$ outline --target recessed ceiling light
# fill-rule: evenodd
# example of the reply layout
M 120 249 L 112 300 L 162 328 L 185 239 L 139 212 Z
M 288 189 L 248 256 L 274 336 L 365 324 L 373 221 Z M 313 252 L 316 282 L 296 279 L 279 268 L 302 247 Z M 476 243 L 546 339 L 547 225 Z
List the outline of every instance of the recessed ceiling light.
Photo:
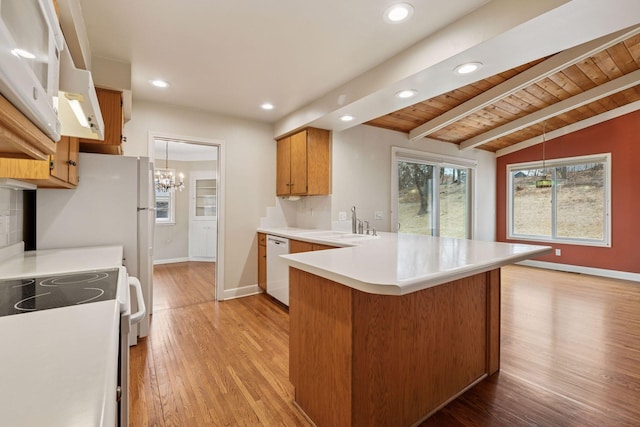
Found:
M 404 99 L 413 97 L 417 92 L 418 91 L 411 89 L 407 89 L 409 90 L 403 90 L 396 93 L 395 96 L 398 98 Z
M 481 68 L 483 64 L 479 62 L 472 62 L 463 64 L 456 66 L 454 70 L 457 74 L 467 74 L 472 73 L 476 71 L 480 68 Z
M 274 109 L 274 105 L 270 103 L 266 102 L 261 105 L 262 110 L 263 109 L 266 110 L 270 110 Z
M 166 88 L 169 86 L 168 82 L 158 79 L 154 79 L 156 80 L 150 80 L 150 83 L 154 86 L 160 88 Z
M 343 115 L 339 117 L 340 120 L 344 122 L 348 122 L 354 120 L 354 116 L 348 115 Z
M 396 23 L 404 22 L 410 18 L 413 13 L 414 9 L 412 5 L 407 3 L 398 3 L 388 8 L 385 12 L 384 17 L 387 22 Z

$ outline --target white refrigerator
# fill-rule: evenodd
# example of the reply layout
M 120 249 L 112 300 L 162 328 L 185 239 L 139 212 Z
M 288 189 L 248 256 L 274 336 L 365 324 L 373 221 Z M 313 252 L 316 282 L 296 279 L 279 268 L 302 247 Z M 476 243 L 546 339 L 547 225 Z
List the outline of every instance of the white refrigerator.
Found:
M 137 277 L 141 283 L 147 312 L 151 315 L 153 304 L 153 250 L 155 223 L 155 195 L 153 184 L 153 164 L 146 158 L 84 153 L 79 153 L 79 182 L 77 188 L 68 190 L 39 188 L 36 193 L 36 249 L 42 249 L 110 245 L 121 245 L 124 249 L 124 264 L 129 275 Z M 147 336 L 149 329 L 149 315 L 131 333 L 130 344 L 135 344 L 137 337 Z M 132 294 L 132 305 L 137 298 Z

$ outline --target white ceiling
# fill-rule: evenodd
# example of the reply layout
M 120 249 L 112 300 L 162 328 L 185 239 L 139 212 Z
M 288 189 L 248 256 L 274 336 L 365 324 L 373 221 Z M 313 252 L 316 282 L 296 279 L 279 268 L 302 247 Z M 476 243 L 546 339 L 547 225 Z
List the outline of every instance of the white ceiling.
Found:
M 130 63 L 132 67 L 132 90 L 134 99 L 146 99 L 172 103 L 262 121 L 273 122 L 312 101 L 332 89 L 369 69 L 488 1 L 484 0 L 411 0 L 416 12 L 406 24 L 389 24 L 383 20 L 383 13 L 393 0 L 244 0 L 240 1 L 200 0 L 181 1 L 169 0 L 80 0 L 92 55 Z M 147 82 L 156 78 L 166 79 L 172 85 L 168 90 L 157 90 Z M 272 102 L 277 108 L 269 112 L 259 109 L 264 101 Z
M 389 24 L 383 20 L 383 11 L 395 1 L 389 0 L 245 0 L 241 1 L 189 0 L 80 0 L 92 55 L 131 64 L 133 100 L 144 99 L 170 103 L 274 124 L 274 134 L 280 135 L 306 125 L 341 130 L 524 63 L 568 48 L 640 22 L 640 0 L 406 0 L 414 6 L 416 12 L 407 23 Z M 453 67 L 466 60 L 482 61 L 486 66 L 475 75 L 462 78 L 451 73 Z M 392 93 L 405 86 L 420 90 L 417 97 L 403 101 L 394 98 Z M 163 90 L 153 88 L 148 81 L 156 78 L 166 79 L 172 86 Z M 347 113 L 355 115 L 357 119 L 347 124 L 337 121 L 337 116 Z M 262 111 L 259 106 L 267 100 L 277 107 L 271 111 Z

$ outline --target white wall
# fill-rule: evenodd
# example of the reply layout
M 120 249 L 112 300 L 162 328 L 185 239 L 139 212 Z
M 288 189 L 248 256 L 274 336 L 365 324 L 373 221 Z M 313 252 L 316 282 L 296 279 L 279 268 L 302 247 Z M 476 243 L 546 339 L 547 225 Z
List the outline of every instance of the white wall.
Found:
M 424 139 L 414 142 L 409 142 L 406 134 L 364 125 L 360 125 L 345 131 L 333 133 L 333 172 L 331 210 L 333 228 L 350 229 L 350 207 L 356 205 L 358 217 L 369 221 L 377 230 L 390 231 L 391 163 L 391 147 L 396 146 L 438 154 L 463 158 L 477 161 L 474 199 L 475 215 L 473 227 L 475 239 L 491 241 L 495 240 L 495 226 L 496 206 L 495 191 L 496 161 L 493 153 L 475 149 L 463 153 L 453 144 Z M 347 221 L 338 221 L 338 211 L 347 211 Z M 384 211 L 384 220 L 374 220 L 374 211 Z
M 224 202 L 225 220 L 225 228 L 224 289 L 231 289 L 246 286 L 255 285 L 257 281 L 257 254 L 256 233 L 261 217 L 265 215 L 267 206 L 274 206 L 276 153 L 272 125 L 260 123 L 189 109 L 145 101 L 134 100 L 132 119 L 124 125 L 127 139 L 123 146 L 124 154 L 128 156 L 148 156 L 148 132 L 188 138 L 205 138 L 224 141 L 226 151 L 225 155 L 226 175 L 220 184 L 225 186 L 226 198 Z
M 23 194 L 22 190 L 17 190 L 5 188 L 0 188 L 0 248 L 21 242 L 23 239 Z

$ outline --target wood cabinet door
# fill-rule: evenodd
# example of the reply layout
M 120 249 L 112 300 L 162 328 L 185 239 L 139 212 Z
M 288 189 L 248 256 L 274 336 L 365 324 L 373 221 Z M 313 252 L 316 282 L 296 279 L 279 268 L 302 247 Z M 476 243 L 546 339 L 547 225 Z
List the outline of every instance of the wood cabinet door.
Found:
M 313 250 L 313 244 L 309 242 L 307 242 L 296 240 L 290 240 L 289 243 L 289 252 L 290 254 L 303 252 L 308 252 Z
M 313 251 L 332 249 L 338 248 L 335 246 L 321 244 L 313 243 L 312 247 Z
M 267 261 L 266 246 L 258 245 L 258 285 L 261 290 L 266 291 L 266 281 L 267 273 L 266 275 Z
M 291 135 L 291 194 L 296 195 L 302 195 L 307 193 L 307 130 Z
M 79 150 L 79 138 L 75 137 L 69 137 L 68 160 L 68 181 L 70 184 L 77 185 L 78 183 L 78 172 Z
M 69 179 L 69 143 L 70 137 L 66 136 L 62 136 L 60 140 L 56 144 L 56 153 L 52 157 L 52 165 L 53 167 L 50 171 L 51 176 L 55 177 L 67 183 Z
M 287 137 L 277 141 L 277 171 L 276 194 L 279 196 L 285 196 L 290 194 L 291 172 L 291 137 Z
M 93 144 L 121 145 L 122 141 L 122 136 L 123 122 L 124 118 L 123 113 L 122 92 L 100 88 L 96 88 L 96 92 L 104 124 L 104 140 L 81 139 L 80 142 L 84 143 Z
M 330 132 L 326 130 L 313 128 L 307 129 L 307 189 L 306 193 L 309 195 L 326 195 L 331 193 L 331 141 Z

